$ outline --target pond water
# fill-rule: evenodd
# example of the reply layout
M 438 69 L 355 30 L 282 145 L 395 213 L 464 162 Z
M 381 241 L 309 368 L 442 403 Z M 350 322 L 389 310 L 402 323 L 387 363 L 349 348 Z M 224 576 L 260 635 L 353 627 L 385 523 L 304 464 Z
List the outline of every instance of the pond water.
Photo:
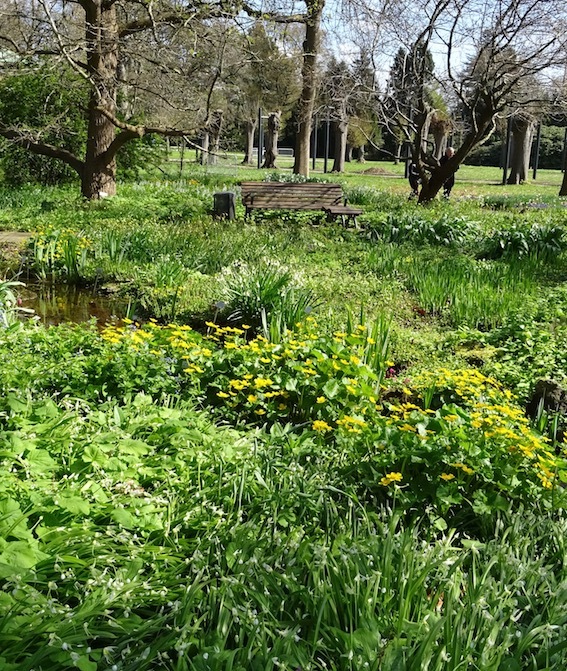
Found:
M 82 323 L 95 318 L 100 326 L 127 316 L 130 307 L 127 300 L 111 295 L 103 295 L 91 289 L 71 286 L 58 286 L 28 285 L 17 293 L 22 301 L 22 307 L 32 309 L 45 325 L 57 325 L 65 322 Z

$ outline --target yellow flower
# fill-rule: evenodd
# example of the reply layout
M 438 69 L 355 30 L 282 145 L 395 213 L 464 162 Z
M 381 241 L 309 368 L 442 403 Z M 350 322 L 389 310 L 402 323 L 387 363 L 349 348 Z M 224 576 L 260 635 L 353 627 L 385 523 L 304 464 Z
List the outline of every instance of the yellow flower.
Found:
M 233 388 L 238 390 L 242 390 L 246 387 L 248 386 L 247 382 L 242 380 L 234 379 L 229 381 L 229 385 Z
M 222 391 L 221 391 L 217 393 L 217 396 L 220 398 L 228 398 L 229 396 L 230 395 Z
M 332 428 L 329 424 L 322 420 L 315 420 L 312 425 L 312 429 L 319 432 L 325 432 L 330 431 L 333 429 Z
M 462 463 L 454 463 L 453 466 L 460 469 L 467 474 L 470 475 L 474 474 L 474 469 L 473 469 L 466 465 Z
M 254 384 L 257 389 L 259 389 L 263 387 L 272 385 L 274 381 L 270 380 L 272 379 L 259 377 L 254 380 Z
M 388 486 L 393 482 L 399 482 L 404 478 L 400 472 L 390 472 L 384 477 L 380 480 L 380 484 L 384 486 Z
M 440 477 L 442 479 L 446 481 L 449 481 L 455 478 L 454 474 L 442 473 Z
M 256 395 L 250 394 L 247 398 L 248 402 L 252 404 L 252 403 L 256 403 L 258 399 Z
M 317 404 L 322 404 L 326 402 L 326 397 L 322 396 L 321 396 L 317 398 L 316 401 Z

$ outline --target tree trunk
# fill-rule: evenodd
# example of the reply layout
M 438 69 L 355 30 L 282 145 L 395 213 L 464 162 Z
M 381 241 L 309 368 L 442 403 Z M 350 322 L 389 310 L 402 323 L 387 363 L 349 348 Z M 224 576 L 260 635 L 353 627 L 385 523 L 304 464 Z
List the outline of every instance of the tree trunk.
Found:
M 348 128 L 348 120 L 343 118 L 343 119 L 333 122 L 334 140 L 334 162 L 332 172 L 342 173 L 345 169 L 345 163 Z
M 278 150 L 278 139 L 280 124 L 281 114 L 280 110 L 269 115 L 268 120 L 268 131 L 265 137 L 265 152 L 263 168 L 272 169 L 276 169 L 276 162 Z
M 83 197 L 95 199 L 116 194 L 116 151 L 108 151 L 116 135 L 115 125 L 101 112 L 101 107 L 114 116 L 116 109 L 116 78 L 118 62 L 118 27 L 115 7 L 114 3 L 91 2 L 84 2 L 86 21 L 87 69 L 93 85 L 88 107 L 88 131 L 84 167 L 81 177 L 81 189 Z
M 512 122 L 511 155 L 510 156 L 510 172 L 507 180 L 507 184 L 521 184 L 526 180 L 529 172 L 529 162 L 535 125 L 532 120 L 521 117 L 513 117 Z
M 257 124 L 257 119 L 248 119 L 246 122 L 246 132 L 245 149 L 244 158 L 241 164 L 248 165 L 252 164 L 253 160 L 253 152 L 254 140 L 255 132 Z
M 362 145 L 358 147 L 356 152 L 357 156 L 356 160 L 360 163 L 364 163 L 365 161 L 365 147 L 366 146 Z
M 305 40 L 303 44 L 302 89 L 298 105 L 297 128 L 293 173 L 309 176 L 311 122 L 317 85 L 317 58 L 319 50 L 321 18 L 324 6 L 324 0 L 305 0 L 308 18 L 306 22 Z
M 345 161 L 351 163 L 353 158 L 354 148 L 350 143 L 347 143 L 345 158 Z
M 441 124 L 435 124 L 431 130 L 434 140 L 434 156 L 438 161 L 443 154 L 446 148 L 447 133 L 444 127 L 441 126 Z
M 559 194 L 559 196 L 567 196 L 567 170 L 564 170 L 562 182 Z
M 224 114 L 222 109 L 218 109 L 213 112 L 207 129 L 210 139 L 210 143 L 212 147 L 208 154 L 208 158 L 207 163 L 211 165 L 216 164 L 220 146 L 220 139 Z
M 201 155 L 200 162 L 203 166 L 209 162 L 209 157 L 210 135 L 207 129 L 206 131 L 205 129 L 201 143 Z
M 403 148 L 403 142 L 399 142 L 397 145 L 396 150 L 396 154 L 394 158 L 394 164 L 397 165 L 400 163 L 401 156 Z

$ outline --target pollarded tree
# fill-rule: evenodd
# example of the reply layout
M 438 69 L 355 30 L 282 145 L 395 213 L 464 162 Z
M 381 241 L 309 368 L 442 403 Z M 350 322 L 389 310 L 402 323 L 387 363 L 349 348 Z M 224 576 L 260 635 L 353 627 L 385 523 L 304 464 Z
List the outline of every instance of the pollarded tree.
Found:
M 331 57 L 322 76 L 321 91 L 320 97 L 322 110 L 326 111 L 327 117 L 331 121 L 334 143 L 334 155 L 333 172 L 344 172 L 350 116 L 353 112 L 353 106 L 356 84 L 346 63 Z
M 363 163 L 365 155 L 365 145 L 369 143 L 376 147 L 380 143 L 379 135 L 380 131 L 378 123 L 377 114 L 379 103 L 379 90 L 375 71 L 370 54 L 367 49 L 361 48 L 359 54 L 353 63 L 350 69 L 351 78 L 355 85 L 350 102 L 352 110 L 349 126 L 347 152 L 352 149 L 357 160 Z
M 297 51 L 282 39 L 276 40 L 275 36 L 268 34 L 265 25 L 258 20 L 243 39 L 241 49 L 246 61 L 245 67 L 240 71 L 238 79 L 235 84 L 232 98 L 237 118 L 245 126 L 245 155 L 243 163 L 251 163 L 254 137 L 258 119 L 258 108 L 271 112 L 278 110 L 282 112 L 280 121 L 286 119 L 299 94 L 299 76 L 300 64 Z
M 509 166 L 510 170 L 507 180 L 507 184 L 521 184 L 527 179 L 531 150 L 536 123 L 536 119 L 527 110 L 523 110 L 510 118 L 511 130 L 511 146 Z
M 426 47 L 436 42 L 437 51 L 444 47 L 446 63 L 445 71 L 438 81 L 457 100 L 464 122 L 461 144 L 452 158 L 441 166 L 432 158 L 423 153 L 423 135 L 430 122 L 432 112 L 423 95 L 420 100 L 413 147 L 414 159 L 418 162 L 422 178 L 421 202 L 431 201 L 472 150 L 489 138 L 499 117 L 518 107 L 533 104 L 541 99 L 542 86 L 527 88 L 525 84 L 545 77 L 550 70 L 566 63 L 566 36 L 563 28 L 567 16 L 565 4 L 556 0 L 502 0 L 496 4 L 489 0 L 463 0 L 458 4 L 450 0 L 433 0 L 425 5 L 425 14 L 429 18 L 419 37 Z M 462 54 L 463 44 L 472 55 L 466 67 L 456 56 Z

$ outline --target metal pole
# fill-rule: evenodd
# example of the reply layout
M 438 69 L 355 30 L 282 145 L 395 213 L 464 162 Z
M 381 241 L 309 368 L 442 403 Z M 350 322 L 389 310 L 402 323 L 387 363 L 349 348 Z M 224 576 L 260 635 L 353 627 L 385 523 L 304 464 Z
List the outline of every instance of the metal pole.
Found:
M 312 142 L 312 170 L 315 170 L 316 166 L 317 146 L 317 118 L 316 114 L 313 118 Z
M 325 136 L 325 143 L 324 166 L 324 173 L 327 173 L 328 165 L 329 152 L 330 136 L 330 112 L 328 109 L 327 114 Z
M 262 164 L 263 135 L 262 116 L 262 108 L 258 107 L 258 140 L 257 163 L 257 168 L 260 169 Z
M 512 119 L 510 116 L 508 119 L 506 138 L 506 144 L 505 149 L 503 171 L 502 184 L 505 185 L 506 183 L 508 167 L 509 167 L 510 149 L 510 144 L 512 124 Z
M 536 143 L 533 162 L 533 180 L 536 180 L 538 166 L 539 162 L 539 158 L 541 142 L 541 138 L 542 126 L 541 122 L 539 122 L 537 130 Z

